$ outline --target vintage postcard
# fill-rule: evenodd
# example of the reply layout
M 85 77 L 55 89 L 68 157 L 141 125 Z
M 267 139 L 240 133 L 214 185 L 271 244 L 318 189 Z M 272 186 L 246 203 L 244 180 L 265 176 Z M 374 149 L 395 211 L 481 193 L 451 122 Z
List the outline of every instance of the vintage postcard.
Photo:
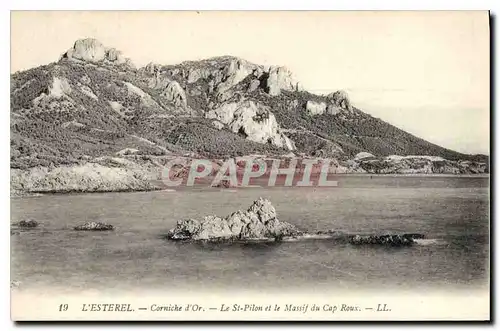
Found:
M 15 11 L 11 13 L 10 130 L 10 176 L 11 318 L 15 321 L 85 321 L 108 320 L 168 321 L 428 321 L 461 320 L 490 321 L 490 15 L 485 11 Z

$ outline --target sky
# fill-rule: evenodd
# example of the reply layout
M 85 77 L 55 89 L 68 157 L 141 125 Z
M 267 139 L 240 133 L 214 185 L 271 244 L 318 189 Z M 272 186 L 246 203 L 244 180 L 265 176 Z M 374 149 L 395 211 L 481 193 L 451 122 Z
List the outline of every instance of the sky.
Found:
M 169 64 L 223 55 L 233 55 L 261 65 L 282 65 L 290 69 L 304 88 L 313 93 L 324 94 L 341 89 L 348 92 L 353 104 L 364 111 L 428 141 L 460 152 L 489 154 L 490 115 L 489 17 L 486 11 L 397 12 L 354 11 L 220 12 L 136 12 L 132 11 L 72 12 L 11 12 L 11 73 L 56 61 L 77 39 L 91 37 L 100 40 L 105 46 L 118 48 L 139 67 L 151 62 Z

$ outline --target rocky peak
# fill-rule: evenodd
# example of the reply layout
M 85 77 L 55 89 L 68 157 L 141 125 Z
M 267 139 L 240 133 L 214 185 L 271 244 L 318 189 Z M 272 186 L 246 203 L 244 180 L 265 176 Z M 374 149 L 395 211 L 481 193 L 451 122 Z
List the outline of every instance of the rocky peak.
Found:
M 275 208 L 272 204 L 270 200 L 259 197 L 258 199 L 254 201 L 252 205 L 248 208 L 248 212 L 254 213 L 258 215 L 260 220 L 265 223 L 271 219 L 276 218 L 277 214 Z
M 278 147 L 284 147 L 290 150 L 295 148 L 293 142 L 282 133 L 275 116 L 268 107 L 250 100 L 244 100 L 240 102 L 223 103 L 219 108 L 208 111 L 205 116 L 210 119 L 214 119 L 228 126 L 234 133 L 243 134 L 246 139 L 259 143 L 265 144 L 269 143 Z
M 121 51 L 114 48 L 105 47 L 101 42 L 93 38 L 78 39 L 71 48 L 62 55 L 62 58 L 66 58 L 72 60 L 77 60 L 94 63 L 99 63 L 103 62 L 111 64 L 127 64 L 132 65 L 130 59 L 124 57 Z

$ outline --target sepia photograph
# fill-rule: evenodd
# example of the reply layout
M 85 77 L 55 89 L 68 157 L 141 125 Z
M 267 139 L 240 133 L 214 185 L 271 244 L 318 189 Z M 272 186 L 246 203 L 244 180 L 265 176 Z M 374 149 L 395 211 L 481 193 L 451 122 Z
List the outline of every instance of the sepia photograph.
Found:
M 490 12 L 478 11 L 199 11 L 11 11 L 10 45 L 10 273 L 11 317 L 12 321 L 109 320 L 198 321 L 342 321 L 461 320 L 490 321 Z

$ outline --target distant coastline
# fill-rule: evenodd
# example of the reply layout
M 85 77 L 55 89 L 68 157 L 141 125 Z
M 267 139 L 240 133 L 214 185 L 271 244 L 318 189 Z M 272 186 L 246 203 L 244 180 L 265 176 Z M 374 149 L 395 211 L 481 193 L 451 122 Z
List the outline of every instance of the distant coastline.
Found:
M 28 198 L 51 195 L 55 196 L 64 195 L 98 194 L 115 193 L 134 193 L 157 192 L 175 192 L 198 191 L 212 192 L 223 191 L 248 190 L 270 190 L 277 189 L 302 190 L 329 189 L 334 190 L 338 187 L 317 187 L 313 186 L 304 188 L 278 186 L 274 187 L 270 187 L 266 185 L 262 185 L 257 187 L 234 187 L 226 188 L 210 187 L 208 180 L 203 183 L 198 183 L 190 187 L 185 186 L 175 187 L 169 187 L 157 180 L 153 183 L 149 189 L 122 189 L 90 190 L 86 189 L 74 190 L 69 189 L 63 190 L 29 191 L 11 191 L 10 195 L 11 199 Z M 346 173 L 342 174 L 329 174 L 340 180 L 343 178 L 365 178 L 369 181 L 370 179 L 395 177 L 398 178 L 486 178 L 490 178 L 490 174 L 399 174 L 377 174 Z M 261 183 L 265 184 L 264 179 Z

